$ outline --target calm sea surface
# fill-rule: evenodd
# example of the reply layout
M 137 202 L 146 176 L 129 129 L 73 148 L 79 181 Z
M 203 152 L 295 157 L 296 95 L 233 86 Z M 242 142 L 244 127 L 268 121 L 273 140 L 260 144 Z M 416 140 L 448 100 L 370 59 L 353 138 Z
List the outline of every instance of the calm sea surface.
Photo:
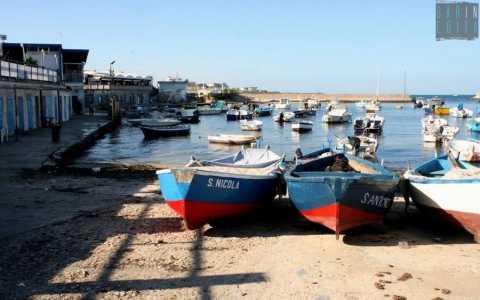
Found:
M 201 123 L 191 125 L 191 135 L 186 137 L 161 138 L 156 140 L 145 141 L 141 129 L 123 124 L 120 129 L 102 139 L 81 158 L 79 162 L 162 163 L 173 163 L 182 164 L 187 162 L 191 155 L 201 158 L 209 159 L 237 151 L 240 147 L 234 146 L 210 145 L 206 136 L 221 133 L 235 133 L 252 134 L 240 131 L 238 122 L 227 122 L 224 114 L 215 116 L 201 116 Z M 424 109 L 414 109 L 411 103 L 405 103 L 403 109 L 396 109 L 397 104 L 383 104 L 379 114 L 385 118 L 385 124 L 383 134 L 379 139 L 378 159 L 384 161 L 385 166 L 393 168 L 406 168 L 408 163 L 413 167 L 443 152 L 442 148 L 422 143 L 421 120 L 424 116 Z M 270 145 L 272 150 L 278 153 L 285 153 L 290 159 L 296 148 L 301 147 L 304 153 L 335 143 L 336 137 L 343 137 L 353 134 L 353 123 L 338 125 L 328 125 L 320 122 L 324 111 L 323 106 L 316 116 L 308 118 L 315 123 L 312 132 L 301 134 L 293 132 L 289 124 L 282 126 L 272 121 L 271 117 L 259 118 L 264 122 L 260 141 L 262 145 Z M 455 107 L 460 103 L 476 112 L 480 107 L 476 101 L 471 100 L 471 96 L 443 96 L 442 99 L 451 107 Z M 446 117 L 451 125 L 460 126 L 460 131 L 457 137 L 475 138 L 479 139 L 480 135 L 468 131 L 465 127 L 469 119 L 461 119 Z M 364 115 L 364 110 L 353 105 L 347 105 L 354 118 Z

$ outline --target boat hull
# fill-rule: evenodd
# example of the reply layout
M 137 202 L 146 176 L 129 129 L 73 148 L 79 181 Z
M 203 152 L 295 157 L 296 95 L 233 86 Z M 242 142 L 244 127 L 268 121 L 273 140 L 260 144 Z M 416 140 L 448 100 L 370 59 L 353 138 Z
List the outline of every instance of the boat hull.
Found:
M 449 108 L 447 107 L 439 107 L 441 108 L 436 108 L 434 112 L 435 114 L 440 115 L 449 115 L 450 113 Z
M 146 139 L 152 139 L 162 137 L 184 136 L 189 135 L 190 133 L 190 128 L 188 127 L 184 127 L 176 129 L 162 128 L 156 128 L 140 126 L 140 128 L 142 131 Z
M 424 181 L 417 181 L 410 179 L 410 196 L 417 207 L 423 212 L 451 223 L 462 227 L 469 232 L 474 235 L 476 241 L 480 243 L 480 210 L 478 192 L 480 185 L 480 179 L 462 179 L 456 180 L 428 179 Z
M 196 229 L 201 227 L 206 224 L 216 220 L 239 216 L 250 212 L 271 202 L 277 194 L 278 175 L 274 174 L 265 176 L 251 176 L 215 173 L 211 172 L 187 172 L 187 174 L 170 170 L 157 171 L 161 190 L 166 202 L 185 222 L 188 229 Z
M 226 116 L 228 122 L 229 121 L 234 121 L 245 120 L 249 120 L 253 119 L 253 115 L 252 113 L 244 114 L 228 114 L 228 112 Z
M 312 222 L 320 224 L 334 231 L 338 234 L 357 227 L 369 224 L 377 223 L 381 223 L 385 214 L 391 207 L 395 190 L 397 185 L 397 180 L 350 179 L 339 177 L 309 178 L 304 180 L 289 176 L 287 180 L 290 199 L 304 217 Z

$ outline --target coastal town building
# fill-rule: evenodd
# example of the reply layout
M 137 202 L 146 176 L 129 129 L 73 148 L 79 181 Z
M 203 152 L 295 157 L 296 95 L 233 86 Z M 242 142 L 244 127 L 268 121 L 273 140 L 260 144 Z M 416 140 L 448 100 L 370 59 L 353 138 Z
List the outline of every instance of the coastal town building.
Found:
M 168 79 L 163 81 L 158 81 L 159 94 L 168 97 L 168 101 L 173 102 L 179 102 L 187 100 L 187 87 L 189 82 L 188 79 L 182 79 L 178 77 L 168 77 Z
M 480 100 L 480 92 L 477 92 L 475 96 L 474 95 L 474 99 Z
M 136 106 L 149 104 L 153 88 L 153 76 L 137 76 L 121 72 L 117 73 L 113 72 L 100 72 L 93 70 L 87 70 L 85 74 L 84 88 L 87 107 L 105 108 L 109 106 L 111 100 L 118 100 L 122 109 L 129 110 Z
M 81 85 L 77 84 L 76 79 L 71 74 L 82 76 L 83 68 L 88 56 L 88 50 L 78 49 L 63 49 L 62 44 L 20 43 L 1 43 L 0 55 L 0 132 L 3 137 L 40 127 L 47 127 L 53 124 L 59 124 L 70 119 L 73 111 L 72 95 L 76 96 L 75 100 L 80 106 L 83 100 L 82 96 Z
M 187 93 L 191 95 L 194 95 L 198 97 L 207 97 L 211 94 L 219 94 L 228 89 L 230 87 L 225 83 L 199 83 L 189 82 L 189 83 L 187 87 Z

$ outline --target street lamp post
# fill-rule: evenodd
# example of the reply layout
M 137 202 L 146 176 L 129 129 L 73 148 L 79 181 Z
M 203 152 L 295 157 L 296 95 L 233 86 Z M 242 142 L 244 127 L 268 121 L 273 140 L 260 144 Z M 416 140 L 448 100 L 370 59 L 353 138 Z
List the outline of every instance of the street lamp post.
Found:
M 113 76 L 113 63 L 114 65 L 116 61 L 115 60 L 111 62 L 110 65 L 110 70 L 109 68 L 110 72 L 110 76 Z

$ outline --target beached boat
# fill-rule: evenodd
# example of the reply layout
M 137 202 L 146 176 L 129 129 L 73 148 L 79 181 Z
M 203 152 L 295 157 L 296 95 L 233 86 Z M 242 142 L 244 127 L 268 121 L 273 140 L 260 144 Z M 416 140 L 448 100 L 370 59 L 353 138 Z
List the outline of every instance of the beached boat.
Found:
M 384 215 L 391 207 L 398 182 L 398 177 L 381 166 L 347 154 L 337 153 L 322 150 L 305 156 L 297 157 L 297 164 L 286 176 L 289 196 L 292 202 L 305 218 L 312 222 L 321 224 L 334 231 L 337 235 L 350 229 L 369 224 L 382 222 Z
M 313 126 L 313 122 L 309 121 L 296 121 L 292 123 L 292 129 L 293 131 L 302 132 L 307 132 L 312 130 Z
M 422 211 L 431 215 L 441 217 L 457 225 L 461 226 L 474 235 L 476 241 L 480 243 L 480 198 L 478 192 L 480 188 L 480 168 L 477 167 L 467 162 L 456 160 L 447 156 L 443 156 L 432 160 L 420 166 L 413 171 L 407 171 L 404 176 L 409 182 L 408 188 L 406 192 L 405 199 L 411 197 L 416 206 Z
M 359 118 L 355 119 L 354 124 L 354 131 L 356 135 L 367 134 L 381 134 L 383 130 L 384 120 L 384 118 L 376 114 L 365 114 L 367 115 L 363 118 Z
M 219 135 L 208 136 L 208 139 L 209 143 L 216 143 L 232 145 L 241 145 L 255 143 L 256 141 L 256 136 L 251 135 L 229 134 L 217 134 Z
M 475 140 L 460 140 L 454 139 L 456 140 L 451 141 L 449 145 L 449 151 L 455 159 L 470 162 L 480 162 L 480 142 Z
M 240 123 L 240 129 L 244 131 L 260 131 L 262 130 L 263 122 L 259 120 L 241 120 Z
M 275 104 L 275 108 L 278 109 L 285 109 L 285 110 L 290 108 L 291 106 L 288 98 L 282 98 L 279 103 Z
M 187 125 L 161 126 L 146 126 L 140 125 L 139 127 L 142 131 L 146 139 L 150 139 L 162 137 L 183 136 L 191 134 L 190 133 L 190 127 Z
M 322 121 L 326 123 L 341 123 L 350 122 L 352 116 L 350 112 L 344 107 L 335 107 L 323 115 Z
M 288 112 L 288 111 L 286 112 L 281 112 L 273 117 L 273 121 L 276 122 L 282 123 L 285 122 L 289 122 L 293 120 L 295 118 L 295 114 L 292 112 Z
M 174 169 L 160 170 L 156 172 L 159 180 L 160 188 L 167 204 L 184 220 L 188 229 L 197 229 L 208 223 L 222 219 L 244 215 L 271 202 L 278 193 L 280 172 L 276 163 L 263 167 L 248 167 L 244 164 L 237 164 L 234 161 L 233 166 L 205 165 L 199 165 Z
M 476 132 L 480 132 L 480 117 L 476 117 L 467 124 L 467 128 L 471 131 Z
M 247 110 L 242 109 L 238 110 L 236 109 L 232 109 L 228 111 L 227 111 L 226 115 L 227 121 L 249 120 L 251 120 L 253 117 L 253 113 Z
M 259 117 L 269 116 L 272 115 L 273 109 L 273 107 L 269 105 L 267 106 L 261 106 L 256 108 L 255 110 L 255 114 Z
M 184 109 L 181 111 L 181 115 L 180 119 L 182 122 L 183 123 L 190 123 L 194 124 L 199 122 L 200 121 L 199 117 L 199 113 L 198 109 Z
M 212 160 L 199 160 L 194 157 L 192 157 L 190 162 L 186 165 L 189 167 L 200 166 L 217 166 L 230 167 L 253 168 L 264 168 L 270 166 L 279 162 L 283 158 L 272 151 L 271 151 L 269 146 L 263 148 L 246 148 L 242 147 L 241 150 L 233 154 L 227 156 Z

